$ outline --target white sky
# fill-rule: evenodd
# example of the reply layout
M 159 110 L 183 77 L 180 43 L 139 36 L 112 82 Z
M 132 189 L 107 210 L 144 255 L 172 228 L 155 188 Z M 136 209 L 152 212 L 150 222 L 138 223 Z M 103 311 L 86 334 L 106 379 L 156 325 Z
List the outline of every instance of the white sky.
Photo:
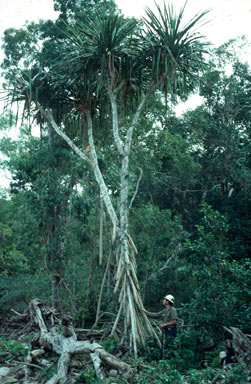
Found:
M 208 17 L 211 21 L 208 25 L 204 27 L 203 31 L 214 44 L 218 45 L 223 43 L 230 38 L 234 38 L 238 35 L 247 34 L 251 41 L 251 0 L 188 0 L 186 8 L 186 13 L 190 19 L 197 12 L 210 8 L 211 11 Z M 24 24 L 26 20 L 31 21 L 36 21 L 39 19 L 44 19 L 53 18 L 53 0 L 0 0 L 0 35 L 6 28 L 13 27 L 19 28 Z M 139 17 L 143 15 L 145 6 L 155 8 L 154 0 L 115 0 L 118 5 L 126 15 Z M 184 0 L 173 0 L 172 2 L 178 10 L 184 4 Z M 161 4 L 163 0 L 157 2 Z
M 210 21 L 207 25 L 203 27 L 203 34 L 206 34 L 209 40 L 216 45 L 220 45 L 230 38 L 245 34 L 248 35 L 251 41 L 251 0 L 188 0 L 185 11 L 185 15 L 190 19 L 197 13 L 211 8 L 211 12 L 207 16 Z M 116 2 L 126 15 L 134 16 L 143 15 L 145 7 L 152 7 L 154 10 L 154 0 L 117 0 Z M 170 2 L 175 6 L 178 11 L 184 4 L 184 0 L 174 0 Z M 161 5 L 162 1 L 156 1 Z
M 197 13 L 209 8 L 212 10 L 207 16 L 209 23 L 205 25 L 200 32 L 207 37 L 205 38 L 216 46 L 220 45 L 232 38 L 246 34 L 251 44 L 251 0 L 188 0 L 185 12 L 187 19 L 191 18 Z M 0 0 L 0 38 L 2 39 L 4 30 L 12 27 L 17 28 L 21 28 L 25 22 L 37 21 L 40 19 L 51 19 L 56 18 L 56 14 L 53 10 L 53 0 Z M 154 0 L 115 0 L 119 7 L 125 15 L 139 17 L 144 16 L 144 7 L 150 7 L 155 10 Z M 184 0 L 173 0 L 172 2 L 178 11 L 184 4 Z M 0 172 L 0 181 L 3 186 L 8 186 L 8 181 L 1 177 L 1 169 Z M 3 58 L 2 51 L 0 48 L 0 62 Z M 158 0 L 158 4 L 162 4 L 162 0 Z

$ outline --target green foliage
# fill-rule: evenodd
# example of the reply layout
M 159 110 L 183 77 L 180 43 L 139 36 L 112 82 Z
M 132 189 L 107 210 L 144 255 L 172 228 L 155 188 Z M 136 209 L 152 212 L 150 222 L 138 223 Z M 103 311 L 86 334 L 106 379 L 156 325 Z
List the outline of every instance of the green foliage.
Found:
M 172 360 L 172 364 L 179 370 L 183 372 L 186 372 L 194 367 L 199 367 L 201 362 L 204 358 L 203 350 L 203 346 L 198 342 L 198 335 L 196 331 L 191 327 L 185 326 L 178 334 L 175 340 L 174 346 L 174 350 L 175 356 Z
M 117 340 L 113 338 L 107 338 L 100 342 L 100 343 L 106 351 L 112 354 L 117 347 Z
M 140 351 L 140 355 L 143 361 L 146 361 L 147 363 L 151 362 L 152 363 L 157 361 L 160 360 L 161 355 L 161 351 L 159 346 L 156 344 L 156 340 L 153 340 L 155 339 L 149 337 L 146 341 L 146 348 L 142 349 L 142 351 Z
M 160 361 L 149 369 L 144 370 L 141 374 L 137 376 L 137 383 L 141 384 L 150 383 L 154 383 L 165 384 L 163 383 L 172 384 L 183 384 L 183 378 L 180 372 L 172 367 L 168 361 L 161 360 L 163 361 Z
M 231 366 L 224 376 L 224 380 L 223 383 L 226 384 L 230 384 L 234 383 L 239 384 L 245 384 L 247 383 L 249 379 L 248 380 L 249 375 L 247 367 L 243 365 L 237 364 Z
M 23 357 L 27 355 L 29 348 L 26 344 L 17 340 L 8 340 L 2 337 L 0 337 L 0 353 L 9 352 L 12 358 L 13 356 L 18 357 Z M 8 360 L 10 358 L 9 356 Z
M 150 383 L 161 384 L 165 383 L 180 384 L 192 384 L 211 383 L 217 376 L 222 384 L 234 383 L 239 384 L 245 384 L 248 379 L 248 371 L 246 367 L 239 364 L 235 364 L 229 368 L 226 372 L 223 372 L 222 368 L 217 368 L 205 367 L 202 369 L 193 369 L 181 370 L 176 368 L 177 365 L 174 359 L 168 361 L 162 360 L 149 366 L 148 362 L 148 369 L 139 370 L 140 372 L 135 378 L 130 381 L 133 383 Z M 135 366 L 142 364 L 144 362 L 140 361 L 135 362 Z
M 57 373 L 57 364 L 59 359 L 56 355 L 55 357 L 50 357 L 49 362 L 50 360 L 50 365 L 48 366 L 44 366 L 41 371 L 40 381 L 41 380 L 47 380 Z
M 210 368 L 208 368 L 201 370 L 191 369 L 186 376 L 186 382 L 190 384 L 200 384 L 206 382 L 210 383 L 214 378 L 216 375 L 216 371 Z
M 88 16 L 89 17 L 93 16 L 96 12 L 97 7 L 101 13 L 113 12 L 117 7 L 113 0 L 108 0 L 110 1 L 104 0 L 53 0 L 54 4 L 54 9 L 60 13 L 56 25 L 60 25 L 60 21 L 65 21 L 71 22 L 74 18 L 77 22 Z
M 186 2 L 177 15 L 173 6 L 164 4 L 163 9 L 156 3 L 157 11 L 155 14 L 151 8 L 146 8 L 146 12 L 147 16 L 144 20 L 148 31 L 145 37 L 146 49 L 148 53 L 146 57 L 151 56 L 152 76 L 163 80 L 166 91 L 183 96 L 194 87 L 194 83 L 198 80 L 198 72 L 203 70 L 205 63 L 203 56 L 206 50 L 207 45 L 201 41 L 202 36 L 198 32 L 194 32 L 194 27 L 198 25 L 208 12 L 208 10 L 198 14 L 183 27 L 182 22 L 184 18 L 184 13 Z
M 139 277 L 142 282 L 142 289 L 143 297 L 149 302 L 149 306 L 158 304 L 157 299 L 161 299 L 168 289 L 174 289 L 173 282 L 168 283 L 166 277 L 170 271 L 169 267 L 174 269 L 176 268 L 175 261 L 185 234 L 178 217 L 172 217 L 170 210 L 161 210 L 155 205 L 148 203 L 147 205 L 136 208 L 132 211 L 131 227 L 131 231 L 137 239 L 137 245 L 139 253 L 143 256 L 138 260 Z M 161 269 L 168 259 L 172 260 L 168 267 Z
M 228 249 L 228 235 L 229 225 L 225 217 L 205 204 L 202 209 L 204 216 L 202 220 L 203 225 L 197 226 L 197 235 L 195 239 L 188 239 L 186 242 L 187 251 L 189 252 L 189 259 L 193 266 L 192 273 L 194 281 L 194 295 L 190 298 L 190 303 L 185 305 L 181 311 L 182 315 L 187 317 L 186 324 L 192 328 L 187 333 L 188 339 L 194 340 L 196 344 L 201 350 L 212 347 L 223 338 L 223 326 L 232 325 L 248 329 L 248 321 L 250 315 L 247 311 L 248 306 L 247 297 L 245 293 L 250 294 L 250 288 L 248 288 L 247 276 L 250 272 L 250 263 L 239 264 L 236 270 L 236 263 L 231 261 Z M 246 274 L 245 280 L 238 272 L 238 268 L 245 268 Z
M 5 53 L 5 57 L 1 67 L 4 69 L 8 69 L 11 73 L 11 69 L 16 72 L 18 66 L 22 61 L 22 67 L 30 64 L 31 55 L 37 51 L 37 43 L 39 36 L 40 28 L 43 22 L 36 24 L 34 23 L 28 24 L 23 28 L 18 30 L 13 28 L 10 28 L 4 31 L 4 41 L 3 48 Z M 7 74 L 7 78 L 9 77 Z
M 76 382 L 78 383 L 82 383 L 91 384 L 97 383 L 97 379 L 95 378 L 95 374 L 94 369 L 90 366 L 88 366 L 83 372 L 79 378 L 78 378 Z
M 19 274 L 15 276 L 5 276 L 1 275 L 0 282 L 0 312 L 4 314 L 10 314 L 10 310 L 14 307 L 18 312 L 24 311 L 27 307 L 32 299 L 39 297 L 43 300 L 49 300 L 51 290 L 49 276 L 44 273 L 36 274 L 38 275 L 26 274 Z
M 14 275 L 18 273 L 23 273 L 27 271 L 28 273 L 29 268 L 27 264 L 27 260 L 22 252 L 16 249 L 13 239 L 13 232 L 10 226 L 6 224 L 0 223 L 0 274 L 5 275 Z
M 82 113 L 83 108 L 87 108 L 98 116 L 106 102 L 107 91 L 109 87 L 120 89 L 123 102 L 137 100 L 142 93 L 152 90 L 152 79 L 166 93 L 178 92 L 184 95 L 194 87 L 197 73 L 204 65 L 203 54 L 206 48 L 206 44 L 200 41 L 203 36 L 194 31 L 198 23 L 206 15 L 207 11 L 197 15 L 186 27 L 182 27 L 184 7 L 177 16 L 173 9 L 165 7 L 163 11 L 157 6 L 156 15 L 148 9 L 146 22 L 148 31 L 143 28 L 143 24 L 134 19 L 127 19 L 120 15 L 114 6 L 114 2 L 101 1 L 94 4 L 87 1 L 84 10 L 74 2 L 55 1 L 55 7 L 62 12 L 54 26 L 52 22 L 28 25 L 24 30 L 12 30 L 9 34 L 14 36 L 17 45 L 10 44 L 7 35 L 5 43 L 5 53 L 11 65 L 16 66 L 15 71 L 10 70 L 6 75 L 15 89 L 11 91 L 13 99 L 25 100 L 25 106 L 29 114 L 32 101 L 38 102 L 42 105 L 54 109 L 57 121 L 61 123 L 71 116 Z M 25 66 L 20 61 L 20 53 L 24 47 Z M 42 46 L 40 52 L 34 51 L 33 44 Z M 163 24 L 155 26 L 158 17 L 162 18 Z M 29 60 L 33 60 L 33 64 L 28 68 Z M 39 114 L 37 118 L 41 121 Z

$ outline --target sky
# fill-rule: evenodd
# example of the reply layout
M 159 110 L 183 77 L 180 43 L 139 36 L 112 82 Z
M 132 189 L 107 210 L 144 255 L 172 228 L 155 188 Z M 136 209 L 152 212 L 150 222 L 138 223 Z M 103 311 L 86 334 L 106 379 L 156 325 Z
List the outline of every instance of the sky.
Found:
M 204 27 L 203 31 L 212 42 L 216 45 L 222 44 L 227 40 L 243 34 L 248 35 L 251 41 L 251 0 L 188 0 L 185 13 L 191 18 L 197 12 L 210 8 L 212 10 L 207 18 L 211 21 Z M 0 36 L 5 29 L 11 27 L 19 28 L 24 24 L 26 20 L 31 21 L 36 21 L 43 19 L 53 18 L 53 0 L 0 0 Z M 119 7 L 125 15 L 139 17 L 143 15 L 145 7 L 150 7 L 154 9 L 154 0 L 115 0 Z M 178 10 L 184 4 L 184 0 L 172 0 Z M 157 2 L 161 4 L 163 0 Z
M 246 35 L 251 43 L 251 0 L 188 0 L 185 11 L 185 15 L 188 21 L 197 13 L 205 10 L 209 8 L 211 9 L 210 13 L 206 16 L 208 22 L 199 32 L 205 36 L 206 40 L 211 42 L 214 46 L 218 46 L 232 38 L 236 38 L 237 36 Z M 4 30 L 8 28 L 21 28 L 26 22 L 37 21 L 40 19 L 54 19 L 57 15 L 53 9 L 53 0 L 0 0 L 0 40 L 3 36 Z M 141 17 L 145 15 L 145 8 L 149 7 L 154 11 L 155 7 L 154 0 L 115 0 L 118 6 L 126 16 L 130 16 Z M 0 183 L 2 187 L 6 187 L 9 182 L 0 169 Z M 184 0 L 173 0 L 172 2 L 178 11 L 184 4 Z M 3 53 L 0 47 L 0 62 L 3 58 Z M 158 0 L 158 4 L 163 4 L 163 0 Z M 251 62 L 251 49 L 249 56 Z
M 209 23 L 203 28 L 203 34 L 205 34 L 212 43 L 218 46 L 230 38 L 234 38 L 238 35 L 248 34 L 251 41 L 251 0 L 188 0 L 184 14 L 188 15 L 188 19 L 190 19 L 197 13 L 211 8 L 211 10 L 208 16 Z M 124 11 L 124 13 L 130 16 L 137 15 L 143 15 L 145 7 L 150 7 L 154 10 L 154 0 L 117 0 L 116 2 L 120 8 Z M 173 0 L 172 3 L 178 11 L 184 4 L 184 0 Z M 159 1 L 157 2 L 160 4 L 163 2 Z

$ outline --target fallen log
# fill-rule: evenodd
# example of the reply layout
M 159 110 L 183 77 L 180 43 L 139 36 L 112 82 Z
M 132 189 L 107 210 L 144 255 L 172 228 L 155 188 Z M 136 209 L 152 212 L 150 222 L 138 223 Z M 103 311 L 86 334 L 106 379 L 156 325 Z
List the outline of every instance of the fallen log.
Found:
M 34 299 L 29 306 L 30 317 L 39 329 L 40 333 L 38 340 L 38 347 L 55 352 L 59 357 L 57 368 L 57 373 L 46 382 L 46 384 L 63 384 L 68 383 L 68 375 L 71 359 L 74 355 L 88 354 L 92 359 L 96 375 L 99 379 L 103 379 L 105 376 L 104 372 L 101 368 L 101 361 L 109 369 L 115 369 L 120 373 L 131 373 L 132 371 L 131 366 L 107 352 L 101 345 L 95 342 L 83 341 L 78 340 L 74 329 L 70 321 L 62 321 L 58 319 L 55 312 L 49 308 L 39 299 Z M 30 356 L 34 355 L 31 350 Z

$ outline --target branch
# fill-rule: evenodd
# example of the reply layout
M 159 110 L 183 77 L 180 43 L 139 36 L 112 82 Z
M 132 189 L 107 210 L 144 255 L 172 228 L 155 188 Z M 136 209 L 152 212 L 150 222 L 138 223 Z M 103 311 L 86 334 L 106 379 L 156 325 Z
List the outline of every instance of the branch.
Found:
M 147 101 L 151 95 L 155 92 L 158 87 L 160 83 L 160 81 L 158 81 L 158 82 L 149 88 L 146 94 L 143 98 L 139 105 L 132 121 L 132 123 L 127 132 L 125 146 L 124 145 L 124 150 L 127 155 L 129 155 L 132 141 L 132 137 L 134 129 L 138 121 L 142 111 Z
M 90 111 L 86 110 L 85 113 L 87 119 L 88 129 L 88 137 L 90 148 L 90 163 L 92 167 L 94 173 L 99 186 L 100 187 L 101 197 L 103 199 L 107 209 L 108 213 L 113 225 L 113 231 L 112 240 L 114 243 L 116 236 L 118 223 L 118 219 L 115 211 L 112 204 L 109 193 L 108 189 L 105 183 L 101 172 L 99 167 L 98 162 L 97 156 L 94 144 L 93 135 L 92 119 L 90 113 Z
M 104 379 L 104 375 L 102 374 L 101 365 L 102 362 L 99 356 L 98 352 L 89 353 L 92 360 L 94 367 L 96 375 L 96 376 L 99 380 L 103 380 Z
M 17 364 L 24 366 L 23 365 L 32 367 L 42 370 L 44 370 L 44 367 L 41 367 L 40 365 L 27 362 L 23 362 L 14 360 L 11 360 L 11 364 L 8 365 L 15 367 L 16 363 Z M 13 364 L 14 362 L 15 364 Z
M 129 206 L 129 210 L 130 210 L 134 201 L 138 191 L 139 185 L 140 182 L 143 174 L 143 172 L 142 168 L 139 167 L 138 169 L 140 170 L 140 175 L 138 179 L 135 191 L 133 196 L 131 200 L 131 202 Z
M 99 295 L 97 309 L 96 313 L 96 317 L 95 322 L 92 328 L 92 329 L 96 327 L 98 323 L 100 310 L 102 298 L 104 287 L 105 282 L 106 278 L 109 268 L 112 256 L 112 251 L 110 251 L 110 252 L 107 263 L 106 268 L 104 273 L 102 282 Z
M 38 103 L 38 108 L 41 113 L 48 122 L 52 127 L 58 134 L 61 138 L 62 137 L 73 150 L 73 151 L 81 157 L 84 161 L 88 162 L 88 164 L 91 164 L 90 160 L 87 155 L 84 154 L 72 141 L 58 126 L 55 121 L 51 112 L 52 111 L 47 110 L 46 112 Z
M 173 187 L 173 189 L 179 192 L 184 194 L 189 193 L 201 192 L 206 193 L 211 192 L 217 188 L 218 187 L 220 187 L 220 184 L 216 184 L 218 185 L 214 185 L 211 189 L 196 189 L 192 190 L 188 189 L 182 190 L 176 187 Z
M 132 247 L 136 254 L 138 254 L 138 251 L 135 244 L 134 243 L 130 235 L 128 234 L 130 233 L 126 233 L 128 237 L 129 241 L 129 245 L 130 243 Z
M 112 111 L 112 116 L 113 134 L 114 140 L 117 147 L 119 153 L 123 156 L 124 154 L 123 144 L 121 139 L 120 139 L 118 127 L 118 114 L 117 107 L 116 98 L 114 94 L 111 89 L 108 89 L 108 94 L 110 99 Z
M 22 314 L 17 312 L 13 309 L 10 310 L 17 315 L 22 317 L 24 315 Z
M 121 82 L 117 87 L 118 88 L 115 88 L 114 92 L 117 93 L 123 86 L 125 82 L 124 80 L 122 81 Z
M 92 121 L 89 110 L 85 112 L 87 118 L 88 126 L 88 135 L 90 147 L 90 157 L 83 153 L 72 141 L 58 126 L 55 122 L 53 117 L 51 111 L 45 111 L 38 103 L 38 108 L 47 121 L 50 123 L 53 128 L 67 143 L 74 151 L 77 154 L 91 166 L 94 172 L 95 176 L 100 188 L 101 194 L 105 202 L 108 213 L 113 224 L 113 241 L 115 241 L 118 219 L 113 207 L 109 196 L 109 192 L 104 181 L 98 165 L 97 157 L 94 145 L 92 130 Z
M 180 252 L 182 248 L 181 245 L 181 243 L 179 243 L 175 248 L 172 254 L 167 260 L 165 263 L 165 265 L 159 269 L 159 273 L 160 272 L 167 268 L 168 265 L 171 260 L 172 259 L 177 256 Z

